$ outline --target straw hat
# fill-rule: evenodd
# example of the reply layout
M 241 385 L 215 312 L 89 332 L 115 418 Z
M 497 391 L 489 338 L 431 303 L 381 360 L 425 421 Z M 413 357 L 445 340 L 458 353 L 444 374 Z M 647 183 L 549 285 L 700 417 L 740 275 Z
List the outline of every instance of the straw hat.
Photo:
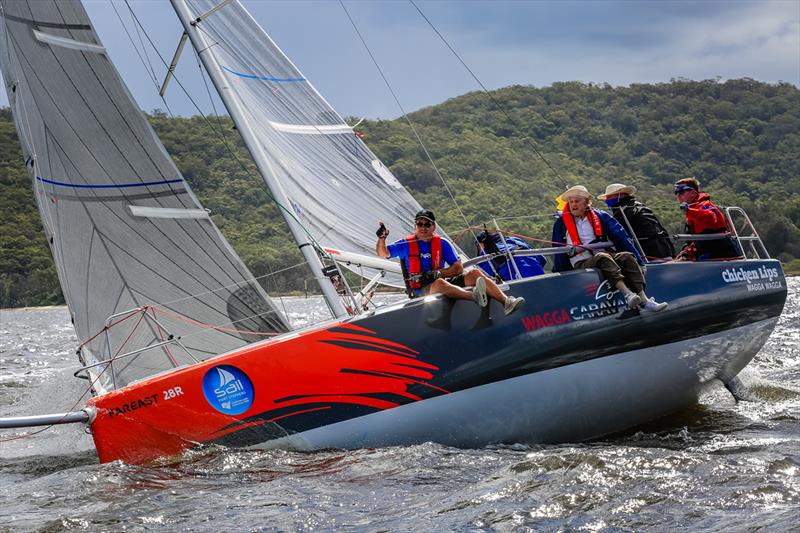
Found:
M 599 195 L 597 198 L 601 200 L 605 200 L 609 196 L 617 194 L 624 194 L 633 195 L 636 191 L 635 187 L 617 183 L 613 183 L 608 185 L 604 194 Z
M 588 191 L 586 187 L 581 185 L 577 185 L 570 188 L 566 191 L 560 195 L 565 201 L 571 197 L 575 197 L 591 199 L 592 195 Z

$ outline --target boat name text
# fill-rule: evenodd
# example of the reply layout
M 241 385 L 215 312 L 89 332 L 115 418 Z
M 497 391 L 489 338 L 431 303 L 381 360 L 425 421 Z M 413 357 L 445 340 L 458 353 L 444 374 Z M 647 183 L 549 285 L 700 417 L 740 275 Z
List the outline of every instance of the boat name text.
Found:
M 158 404 L 158 393 L 149 396 L 128 402 L 118 406 L 110 407 L 108 411 L 109 417 L 125 414 L 143 408 L 149 407 Z
M 563 324 L 570 321 L 572 319 L 565 308 L 560 310 L 522 317 L 521 321 L 527 331 L 532 331 L 546 327 L 549 327 Z
M 746 269 L 742 267 L 725 269 L 722 273 L 722 279 L 727 283 L 732 283 L 744 281 L 750 283 L 757 280 L 767 280 L 770 282 L 780 276 L 777 268 L 770 268 L 762 266 L 757 269 Z M 778 282 L 778 288 L 780 288 L 780 282 Z

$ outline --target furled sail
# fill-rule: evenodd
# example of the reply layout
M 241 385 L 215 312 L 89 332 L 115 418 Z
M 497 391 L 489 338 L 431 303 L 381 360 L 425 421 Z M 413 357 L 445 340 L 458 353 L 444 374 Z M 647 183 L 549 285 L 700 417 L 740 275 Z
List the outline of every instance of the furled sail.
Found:
M 103 48 L 78 0 L 1 0 L 0 65 L 46 233 L 85 358 L 101 361 L 135 352 L 113 364 L 113 382 L 117 386 L 181 365 L 211 357 L 288 329 L 286 322 L 209 218 L 135 104 Z M 145 311 L 117 316 L 103 332 L 108 316 L 145 306 Z M 179 338 L 186 350 L 169 343 L 170 335 Z
M 186 0 L 186 4 L 193 15 L 194 25 L 205 46 L 198 47 L 201 55 L 210 54 L 225 76 L 226 87 L 221 90 L 223 99 L 234 98 L 245 116 L 238 129 L 251 128 L 261 151 L 269 160 L 270 172 L 290 204 L 289 209 L 316 241 L 324 246 L 369 255 L 374 254 L 375 230 L 380 219 L 398 236 L 411 228 L 411 222 L 420 205 L 316 90 L 237 0 L 225 3 L 218 0 Z M 400 278 L 396 276 L 386 281 L 402 285 Z M 202 15 L 219 8 L 207 17 Z

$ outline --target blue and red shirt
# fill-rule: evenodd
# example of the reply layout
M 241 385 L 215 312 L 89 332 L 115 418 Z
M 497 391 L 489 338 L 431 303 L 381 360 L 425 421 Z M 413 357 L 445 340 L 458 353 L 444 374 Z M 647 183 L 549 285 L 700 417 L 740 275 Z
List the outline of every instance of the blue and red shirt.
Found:
M 396 257 L 402 260 L 405 265 L 406 271 L 411 272 L 412 268 L 409 262 L 410 248 L 407 238 L 403 238 L 392 243 L 386 246 L 391 258 Z M 419 249 L 420 272 L 425 272 L 433 270 L 432 259 L 432 241 L 427 241 L 418 240 L 416 242 Z M 444 268 L 457 262 L 459 259 L 454 247 L 447 239 L 440 238 L 441 246 L 441 263 L 437 268 Z

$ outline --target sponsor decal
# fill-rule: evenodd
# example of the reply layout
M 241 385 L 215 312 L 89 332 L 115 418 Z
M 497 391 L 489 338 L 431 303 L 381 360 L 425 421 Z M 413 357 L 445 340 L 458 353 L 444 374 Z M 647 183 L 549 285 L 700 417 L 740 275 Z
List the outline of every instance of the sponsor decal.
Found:
M 768 268 L 764 265 L 756 269 L 745 269 L 744 267 L 724 269 L 722 273 L 722 278 L 725 283 L 733 283 L 746 282 L 746 287 L 748 292 L 755 291 L 761 291 L 769 289 L 782 289 L 782 282 L 778 279 L 780 275 L 777 268 Z
M 219 365 L 208 370 L 203 378 L 202 387 L 206 399 L 212 407 L 225 414 L 236 415 L 244 413 L 252 404 L 254 397 L 254 388 L 249 378 L 242 370 L 230 365 Z
M 108 413 L 109 417 L 112 417 L 128 413 L 144 408 L 150 407 L 158 403 L 158 393 L 146 397 L 137 399 L 123 404 L 122 405 L 110 407 Z
M 620 309 L 625 307 L 625 299 L 617 289 L 611 290 L 611 286 L 607 280 L 598 285 L 594 295 L 595 301 L 589 304 L 571 307 L 569 313 L 573 320 L 581 320 L 612 315 L 618 313 Z
M 521 318 L 522 323 L 527 331 L 533 331 L 539 329 L 563 324 L 572 320 L 566 309 L 561 309 L 534 315 L 525 316 Z

